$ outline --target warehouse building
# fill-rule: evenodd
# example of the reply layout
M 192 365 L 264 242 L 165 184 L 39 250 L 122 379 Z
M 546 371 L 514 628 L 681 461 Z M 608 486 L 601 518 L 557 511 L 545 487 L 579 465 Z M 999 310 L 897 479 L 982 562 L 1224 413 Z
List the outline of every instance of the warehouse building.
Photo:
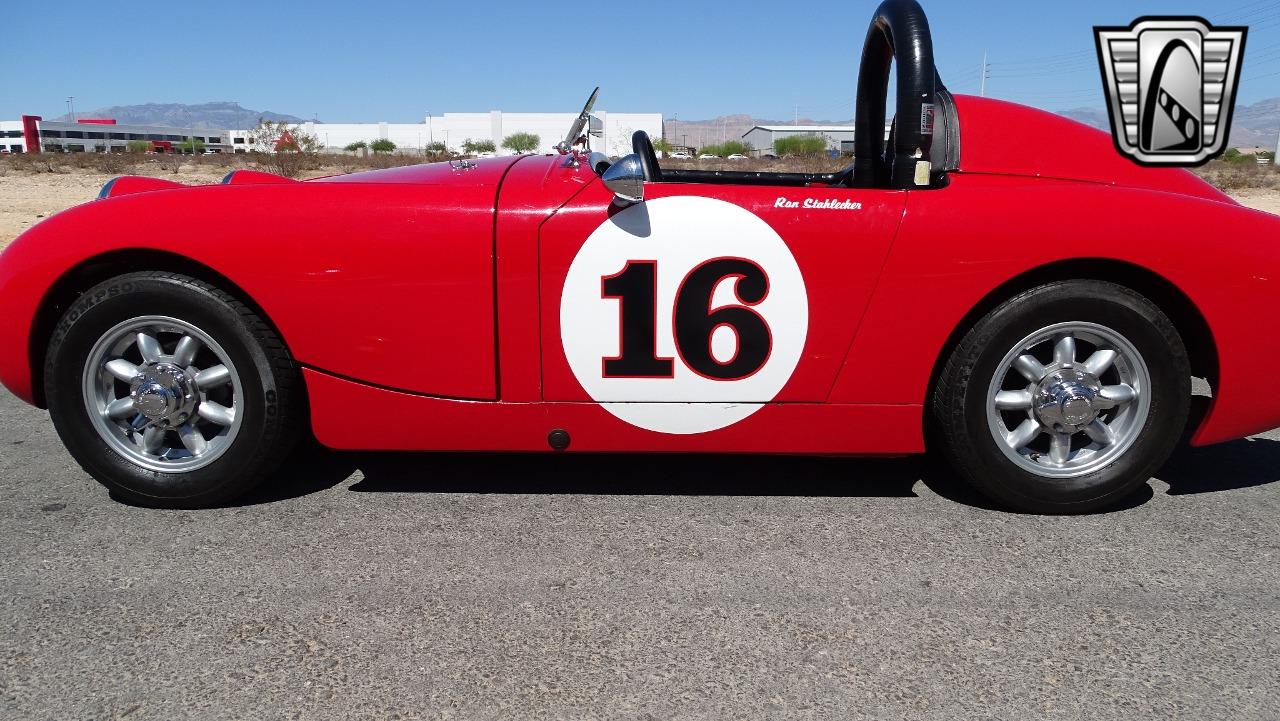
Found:
M 76 122 L 44 121 L 38 116 L 24 116 L 20 121 L 0 121 L 0 152 L 18 153 L 27 152 L 123 152 L 130 141 L 145 141 L 151 143 L 152 149 L 159 152 L 172 152 L 180 144 L 193 138 L 209 152 L 229 152 L 231 148 L 229 130 L 201 128 L 187 129 L 166 126 L 138 125 L 124 125 L 110 119 L 81 119 Z
M 774 154 L 774 145 L 777 140 L 785 137 L 797 135 L 820 135 L 825 138 L 828 150 L 832 150 L 847 154 L 854 153 L 854 125 L 756 125 L 742 136 L 742 140 L 750 144 L 757 155 Z M 885 129 L 886 139 L 892 124 L 886 123 Z
M 578 113 L 511 113 L 495 110 L 481 113 L 446 113 L 440 116 L 427 116 L 421 123 L 331 123 L 305 122 L 298 125 L 302 131 L 314 136 L 327 151 L 338 151 L 353 143 L 383 139 L 392 141 L 398 149 L 420 150 L 436 143 L 443 143 L 450 151 L 461 152 L 466 141 L 492 141 L 498 154 L 510 153 L 501 147 L 505 138 L 516 133 L 531 133 L 539 137 L 539 153 L 552 152 L 556 143 L 562 141 Z M 661 113 L 612 113 L 601 111 L 593 113 L 601 122 L 601 136 L 591 138 L 592 148 L 610 155 L 622 155 L 631 152 L 631 134 L 637 130 L 644 130 L 652 137 L 661 137 L 663 120 Z M 238 152 L 267 149 L 253 146 L 252 131 L 240 130 L 230 132 L 232 148 Z
M 326 150 L 336 152 L 355 142 L 389 139 L 401 150 L 421 150 L 434 143 L 444 143 L 451 151 L 462 152 L 466 141 L 492 141 L 498 154 L 510 153 L 501 147 L 503 140 L 514 133 L 525 132 L 539 136 L 538 152 L 551 152 L 564 137 L 578 113 L 505 113 L 497 110 L 480 113 L 446 113 L 441 116 L 427 116 L 421 123 L 331 123 L 305 122 L 298 125 L 302 131 L 314 135 Z M 118 124 L 112 119 L 81 119 L 76 122 L 44 121 L 38 116 L 24 116 L 20 121 L 0 121 L 0 152 L 96 152 L 123 151 L 130 141 L 149 141 L 157 152 L 167 152 L 193 137 L 209 152 L 228 152 L 267 151 L 271 149 L 253 145 L 253 131 Z M 655 139 L 662 136 L 663 119 L 661 113 L 612 113 L 601 111 L 593 114 L 601 121 L 601 134 L 590 139 L 592 148 L 613 156 L 631 152 L 631 134 L 642 129 Z

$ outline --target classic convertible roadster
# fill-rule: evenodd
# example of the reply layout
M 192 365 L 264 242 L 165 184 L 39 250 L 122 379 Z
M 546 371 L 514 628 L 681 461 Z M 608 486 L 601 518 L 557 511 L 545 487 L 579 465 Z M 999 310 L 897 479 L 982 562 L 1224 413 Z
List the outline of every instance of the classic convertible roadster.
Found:
M 556 154 L 440 163 L 297 182 L 259 172 L 235 171 L 217 186 L 192 187 L 137 176 L 114 179 L 93 202 L 49 218 L 22 235 L 0 257 L 0 379 L 18 397 L 46 409 L 70 453 L 95 478 L 130 501 L 172 508 L 223 503 L 268 478 L 303 431 L 334 449 L 902 455 L 936 449 L 984 493 L 1014 508 L 1047 513 L 1082 512 L 1114 503 L 1155 473 L 1185 432 L 1200 446 L 1280 426 L 1280 400 L 1265 381 L 1280 353 L 1280 218 L 1243 208 L 1185 170 L 1142 168 L 1117 154 L 1107 134 L 1054 115 L 1004 102 L 949 94 L 936 73 L 926 18 L 915 0 L 886 0 L 869 26 L 857 86 L 855 160 L 843 171 L 824 175 L 662 168 L 648 137 L 635 133 L 633 154 L 614 160 L 590 151 L 590 102 Z M 1213 404 L 1188 430 L 1192 376 L 1208 380 Z M 896 115 L 888 141 L 884 133 L 889 70 L 897 62 Z

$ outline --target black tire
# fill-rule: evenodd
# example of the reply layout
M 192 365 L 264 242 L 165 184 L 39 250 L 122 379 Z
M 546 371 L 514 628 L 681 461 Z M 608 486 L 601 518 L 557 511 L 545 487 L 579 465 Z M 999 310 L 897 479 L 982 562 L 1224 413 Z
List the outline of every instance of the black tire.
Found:
M 1173 450 L 1184 431 L 1190 403 L 1190 368 L 1184 343 L 1169 318 L 1147 298 L 1121 285 L 1095 280 L 1070 280 L 1046 284 L 1015 295 L 977 321 L 956 346 L 940 374 L 932 400 L 933 437 L 940 439 L 945 456 L 955 469 L 984 495 L 1013 510 L 1050 514 L 1084 513 L 1108 507 L 1130 495 L 1156 472 Z M 998 445 L 988 424 L 987 391 L 1006 354 L 1024 338 L 1055 323 L 1084 322 L 1100 324 L 1122 335 L 1145 358 L 1151 381 L 1149 412 L 1132 445 L 1110 463 L 1075 478 L 1050 478 L 1027 471 L 1008 458 Z
M 84 470 L 123 500 L 145 506 L 171 508 L 195 508 L 221 505 L 255 487 L 289 454 L 299 435 L 303 402 L 299 373 L 280 337 L 252 309 L 229 294 L 205 282 L 179 274 L 163 272 L 139 272 L 114 277 L 86 291 L 65 313 L 52 335 L 45 359 L 44 388 L 53 423 L 68 450 Z M 107 444 L 93 425 L 86 406 L 82 377 L 92 348 L 104 334 L 121 322 L 144 315 L 165 315 L 198 326 L 223 348 L 238 371 L 242 389 L 239 430 L 222 453 L 206 466 L 178 473 L 166 473 L 140 466 Z

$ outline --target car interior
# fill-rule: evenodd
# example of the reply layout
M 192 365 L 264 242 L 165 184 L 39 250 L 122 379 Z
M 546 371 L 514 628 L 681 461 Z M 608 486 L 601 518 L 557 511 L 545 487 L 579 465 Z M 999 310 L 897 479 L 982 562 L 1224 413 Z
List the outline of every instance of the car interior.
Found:
M 650 138 L 643 130 L 635 132 L 632 139 L 633 152 L 639 159 L 646 182 L 663 182 L 747 185 L 925 189 L 945 187 L 948 172 L 959 167 L 959 131 L 953 96 L 945 88 L 935 68 L 929 27 L 923 13 L 916 3 L 883 3 L 870 24 L 863 50 L 857 86 L 854 161 L 847 167 L 834 173 L 766 172 L 662 168 Z M 887 95 L 891 64 L 897 62 L 896 114 L 887 140 L 884 133 Z

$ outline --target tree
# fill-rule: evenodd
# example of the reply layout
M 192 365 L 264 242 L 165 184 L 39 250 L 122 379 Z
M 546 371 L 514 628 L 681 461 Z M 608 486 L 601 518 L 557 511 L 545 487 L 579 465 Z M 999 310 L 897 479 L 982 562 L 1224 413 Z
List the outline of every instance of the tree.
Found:
M 473 140 L 469 138 L 463 143 L 463 149 L 465 153 L 473 155 L 484 153 L 492 153 L 496 151 L 496 146 L 492 140 Z
M 530 153 L 537 150 L 540 145 L 540 137 L 536 134 L 525 132 L 519 132 L 508 136 L 503 140 L 502 147 L 510 150 L 518 154 Z
M 370 142 L 368 146 L 374 153 L 389 153 L 394 151 L 397 147 L 395 143 L 388 139 L 379 138 Z
M 306 132 L 299 126 L 292 126 L 282 121 L 260 120 L 259 126 L 250 132 L 250 143 L 266 153 L 257 161 L 284 177 L 294 177 L 311 164 L 314 156 L 322 147 L 320 141 L 313 135 Z
M 672 152 L 673 146 L 664 138 L 659 138 L 652 141 L 655 151 L 666 154 Z
M 429 155 L 445 155 L 449 154 L 449 150 L 447 146 L 444 142 L 437 141 L 428 144 L 424 149 L 424 152 Z
M 204 149 L 204 141 L 194 138 L 188 138 L 180 143 L 176 146 L 179 152 L 197 154 L 202 153 Z
M 779 156 L 813 156 L 820 155 L 827 150 L 827 141 L 825 137 L 817 134 L 803 134 L 783 137 L 774 142 L 774 153 Z
M 126 147 L 126 151 L 132 153 L 143 153 L 150 152 L 153 148 L 151 141 L 141 140 L 132 140 L 127 142 Z
M 357 141 L 350 143 L 344 147 L 344 150 L 348 152 L 355 152 L 363 150 L 369 147 L 367 142 L 362 140 L 363 141 Z

